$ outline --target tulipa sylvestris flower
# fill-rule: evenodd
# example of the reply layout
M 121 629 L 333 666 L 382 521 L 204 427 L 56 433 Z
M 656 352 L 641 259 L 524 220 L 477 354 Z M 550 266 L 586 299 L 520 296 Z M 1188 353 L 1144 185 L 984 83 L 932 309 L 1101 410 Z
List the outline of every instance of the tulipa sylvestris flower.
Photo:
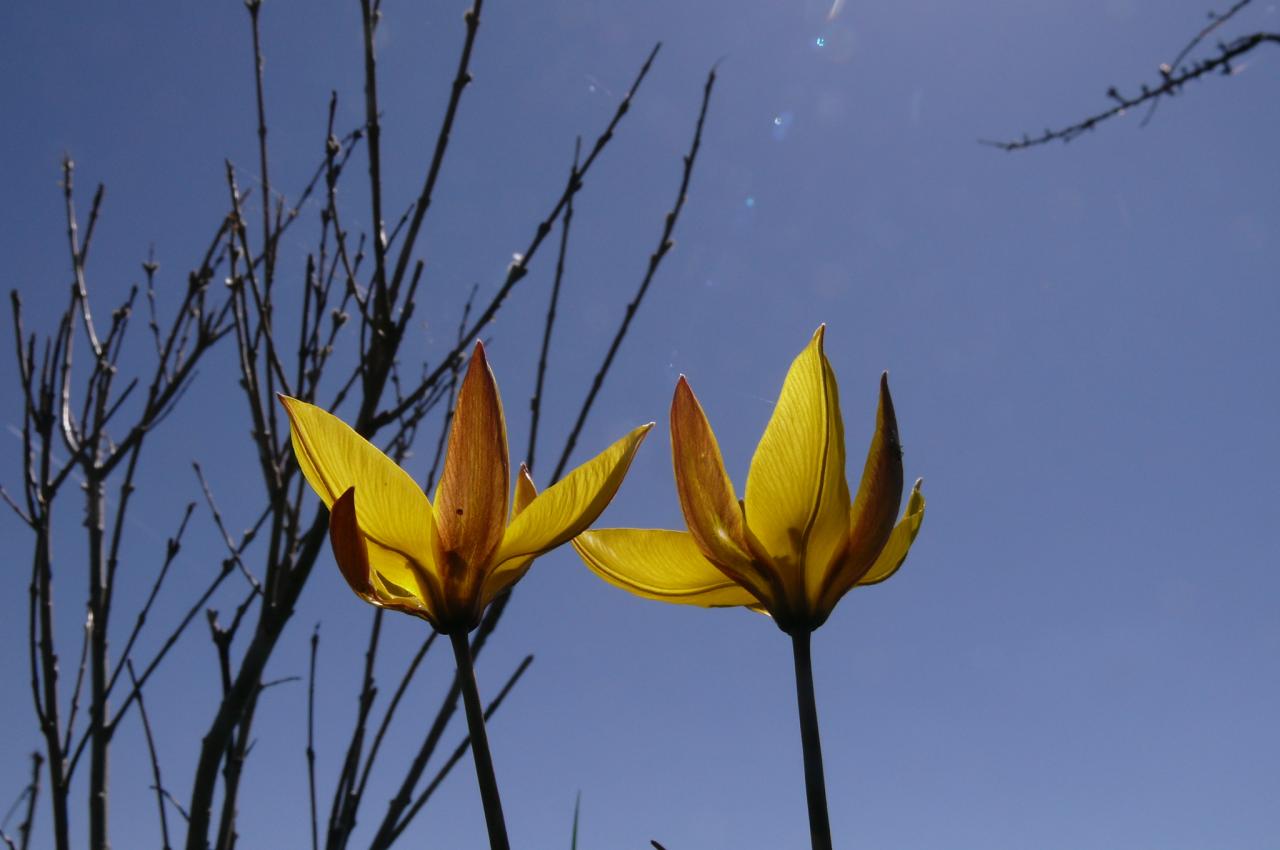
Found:
M 538 495 L 528 471 L 522 464 L 509 501 L 510 472 L 505 422 L 498 391 L 481 343 L 477 342 L 458 396 L 441 479 L 431 500 L 402 468 L 338 418 L 314 405 L 281 395 L 291 422 L 292 446 L 305 478 L 330 510 L 330 540 L 340 571 L 356 594 L 371 604 L 420 616 L 442 634 L 464 634 L 475 627 L 487 605 L 524 575 L 533 559 L 583 532 L 611 501 L 651 423 L 639 427 Z
M 648 599 L 707 606 L 746 606 L 770 614 L 784 633 L 808 633 L 824 623 L 840 598 L 854 587 L 878 583 L 890 577 L 903 562 L 920 528 L 926 503 L 917 480 L 901 520 L 894 525 L 903 490 L 902 452 L 886 373 L 881 380 L 876 426 L 857 493 L 852 500 L 845 474 L 844 436 L 835 375 L 823 351 L 824 327 L 819 327 L 786 376 L 779 399 L 750 466 L 744 499 L 739 501 L 724 466 L 719 446 L 702 409 L 683 375 L 677 383 L 670 416 L 674 476 L 688 531 L 607 529 L 585 532 L 574 541 L 575 548 L 592 570 L 609 582 Z

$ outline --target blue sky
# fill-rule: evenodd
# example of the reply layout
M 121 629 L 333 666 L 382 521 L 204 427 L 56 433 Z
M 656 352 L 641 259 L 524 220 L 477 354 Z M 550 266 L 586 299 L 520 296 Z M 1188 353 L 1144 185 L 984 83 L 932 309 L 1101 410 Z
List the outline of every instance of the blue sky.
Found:
M 670 208 L 708 68 L 721 64 L 686 215 L 579 447 L 580 460 L 642 421 L 659 421 L 603 525 L 677 526 L 665 420 L 676 376 L 686 374 L 705 407 L 739 488 L 789 362 L 824 321 L 855 467 L 871 433 L 878 373 L 890 370 L 910 479 L 923 475 L 930 513 L 906 567 L 889 583 L 848 595 L 813 641 L 833 830 L 841 848 L 1274 848 L 1280 829 L 1277 535 L 1280 183 L 1277 57 L 1265 52 L 1163 104 L 1145 129 L 1131 115 L 1075 142 L 1008 156 L 976 143 L 1070 122 L 1106 105 L 1105 88 L 1148 80 L 1204 22 L 1204 3 L 1130 0 L 845 3 L 831 21 L 827 3 L 556 2 L 486 7 L 468 91 L 421 252 L 428 269 L 410 353 L 432 358 L 446 350 L 469 286 L 491 293 L 563 182 L 575 136 L 599 133 L 653 42 L 665 43 L 652 75 L 578 201 L 540 465 L 557 450 Z M 792 848 L 808 843 L 788 641 L 767 620 L 747 612 L 686 609 L 639 600 L 598 581 L 566 550 L 537 562 L 478 667 L 482 693 L 492 694 L 527 651 L 537 660 L 490 727 L 512 840 L 520 848 L 566 847 L 575 794 L 582 791 L 582 848 Z M 4 283 L 23 294 L 31 327 L 49 326 L 69 281 L 57 163 L 65 151 L 76 159 L 82 210 L 96 181 L 108 184 L 89 280 L 105 309 L 135 281 L 151 244 L 172 295 L 225 212 L 224 157 L 248 186 L 257 178 L 247 17 L 239 4 L 48 3 L 0 9 Z M 358 11 L 355 3 L 267 4 L 263 13 L 273 185 L 294 194 L 321 154 L 328 92 L 339 92 L 338 127 L 361 123 Z M 203 459 L 233 528 L 252 520 L 236 508 L 258 492 L 227 350 L 206 365 L 186 406 L 155 436 L 131 530 L 125 597 L 144 593 L 184 503 L 200 496 L 188 462 Z M 461 5 L 387 3 L 379 44 L 390 211 L 410 203 L 425 165 L 461 38 Z M 321 799 L 327 801 L 355 704 L 355 676 L 369 617 L 325 557 L 269 670 L 273 677 L 305 673 L 307 637 L 321 623 L 318 723 Z M 306 688 L 295 683 L 264 696 L 241 811 L 244 848 L 308 845 L 303 725 Z M 213 710 L 215 657 L 200 628 L 186 637 L 148 695 L 172 790 L 185 801 L 199 734 Z M 18 795 L 38 738 L 25 679 L 26 534 L 5 513 L 12 593 L 0 617 L 3 675 L 0 801 Z M 521 447 L 553 254 L 544 253 L 492 328 L 489 352 L 506 404 L 513 447 Z M 114 847 L 159 845 L 137 719 L 124 723 L 112 763 Z M 463 763 L 413 829 L 406 846 L 483 847 L 485 832 L 470 765 Z M 447 682 L 452 660 L 430 655 L 361 819 L 372 825 Z M 83 577 L 77 506 L 66 504 L 57 548 L 66 671 L 77 647 Z M 175 617 L 223 555 L 200 513 L 165 599 Z M 387 688 L 422 636 L 422 623 L 391 621 L 380 673 Z M 280 250 L 296 277 L 317 227 L 315 210 Z M 2 360 L 6 433 L 21 421 L 13 362 Z M 1277 5 L 1261 2 L 1229 32 L 1280 28 Z M 349 219 L 367 215 L 359 162 L 342 195 Z M 8 435 L 0 481 L 16 490 L 20 442 Z

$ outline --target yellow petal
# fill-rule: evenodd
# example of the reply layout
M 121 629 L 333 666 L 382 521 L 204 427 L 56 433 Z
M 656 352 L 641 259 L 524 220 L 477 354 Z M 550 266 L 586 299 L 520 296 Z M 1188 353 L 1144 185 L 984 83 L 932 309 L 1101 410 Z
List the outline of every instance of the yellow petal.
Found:
M 909 550 L 921 527 L 925 508 L 925 500 L 921 491 L 922 480 L 917 480 L 909 498 L 901 520 L 893 529 L 885 545 L 872 565 L 864 572 L 846 572 L 838 574 L 824 590 L 820 605 L 823 618 L 829 614 L 843 595 L 854 587 L 879 583 L 893 575 L 905 560 Z
M 537 495 L 537 489 L 533 482 L 527 464 L 521 463 L 516 479 L 514 494 L 512 502 L 512 519 L 530 505 Z
M 359 526 L 356 509 L 356 490 L 353 486 L 335 501 L 330 511 L 330 541 L 341 573 L 358 596 L 375 605 L 404 611 L 431 620 L 430 606 L 425 593 L 409 589 L 420 583 L 416 579 L 422 572 L 414 568 L 404 556 L 376 544 L 370 545 Z
M 330 508 L 351 486 L 360 488 L 360 528 L 372 548 L 385 549 L 430 570 L 434 562 L 429 543 L 430 503 L 413 479 L 389 458 L 338 418 L 318 407 L 295 399 L 280 396 L 291 421 L 291 441 L 301 470 L 321 500 Z
M 824 328 L 820 326 L 808 345 L 794 361 L 786 377 L 778 402 L 751 464 L 746 488 L 745 509 L 747 526 L 780 569 L 793 594 L 804 594 L 804 571 L 823 568 L 845 541 L 848 527 L 849 494 L 844 475 L 844 448 L 837 385 L 822 348 Z
M 637 428 L 592 459 L 572 471 L 563 479 L 536 496 L 513 520 L 507 531 L 495 561 L 500 562 L 519 556 L 540 554 L 565 542 L 585 530 L 605 508 L 621 483 L 639 445 L 654 423 L 650 423 Z
M 718 444 L 701 407 L 685 378 L 681 375 L 676 387 L 670 414 L 673 466 L 678 495 L 689 531 L 705 556 L 713 562 L 735 564 L 751 561 L 745 538 L 741 508 L 725 468 Z
M 815 603 L 813 610 L 818 621 L 824 620 L 840 597 L 861 580 L 872 567 L 889 539 L 900 502 L 903 481 L 902 454 L 892 400 L 889 391 L 886 372 L 881 379 L 877 424 L 869 449 L 858 493 L 851 510 L 848 537 L 844 548 L 823 572 L 821 582 L 813 596 L 820 602 Z
M 482 591 L 482 605 L 487 606 L 497 596 L 518 581 L 527 571 L 534 560 L 534 556 L 525 555 L 506 560 L 497 565 L 484 580 Z M 538 494 L 526 465 L 522 463 L 517 474 L 514 497 L 512 501 L 512 519 L 529 505 Z
M 727 577 L 703 557 L 692 536 L 685 532 L 664 530 L 602 529 L 582 533 L 573 540 L 573 546 L 585 563 L 599 576 L 610 583 L 643 597 L 672 603 L 708 606 L 754 606 L 759 603 L 751 593 Z
M 331 505 L 329 526 L 331 546 L 341 573 L 356 594 L 367 601 L 373 595 L 374 589 L 371 579 L 371 568 L 364 536 L 359 530 L 355 512 L 355 487 L 350 487 Z
M 849 545 L 842 569 L 850 569 L 861 574 L 882 550 L 891 531 L 900 505 L 903 485 L 902 452 L 894 409 L 885 372 L 881 379 L 876 429 L 869 449 L 857 495 L 851 508 Z
M 858 582 L 858 586 L 870 585 L 884 581 L 893 575 L 904 561 L 921 527 L 925 510 L 925 500 L 921 491 L 922 481 L 918 479 L 910 495 L 903 517 L 891 533 L 888 541 L 872 566 Z
M 510 478 L 505 423 L 496 385 L 486 359 L 483 345 L 477 342 L 465 377 L 460 388 L 435 507 L 441 547 L 453 555 L 448 561 L 472 569 L 483 568 L 501 542 L 508 515 L 507 489 Z

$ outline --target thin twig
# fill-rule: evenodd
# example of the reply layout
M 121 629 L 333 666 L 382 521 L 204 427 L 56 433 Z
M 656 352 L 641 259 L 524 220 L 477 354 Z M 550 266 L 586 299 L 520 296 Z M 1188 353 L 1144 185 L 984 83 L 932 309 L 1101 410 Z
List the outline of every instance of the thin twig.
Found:
M 527 273 L 529 263 L 561 214 L 570 197 L 581 188 L 582 182 L 595 160 L 612 139 L 616 128 L 629 110 L 631 101 L 646 77 L 661 46 L 657 44 L 651 51 L 606 128 L 600 135 L 578 171 L 578 180 L 567 185 L 546 217 L 538 224 L 534 235 L 524 252 L 514 255 L 514 260 L 508 267 L 506 277 L 503 283 L 465 336 L 465 341 L 457 346 L 419 385 L 414 391 L 408 394 L 394 407 L 372 416 L 367 428 L 374 430 L 398 418 L 432 388 L 448 370 L 453 369 L 470 343 L 498 312 L 511 290 Z
M 165 795 L 158 755 L 141 691 L 139 691 L 138 702 L 139 713 L 151 763 L 154 782 L 153 788 L 156 792 L 158 809 L 164 850 L 171 850 L 165 804 Z M 136 688 L 138 684 L 133 665 L 131 661 L 125 661 L 130 679 Z
M 444 781 L 454 767 L 465 755 L 471 745 L 471 736 L 469 735 L 462 740 L 423 791 L 415 800 L 393 833 L 393 840 L 399 836 Z M 486 723 L 493 715 L 533 661 L 533 655 L 527 655 L 508 679 L 497 695 L 483 712 L 483 718 Z M 575 807 L 575 843 L 576 839 L 576 805 Z
M 472 79 L 469 70 L 470 61 L 479 26 L 483 1 L 475 0 L 470 9 L 464 14 L 465 36 L 451 90 L 422 189 L 419 194 L 404 242 L 401 247 L 390 284 L 389 297 L 394 304 L 398 296 L 401 282 L 406 272 L 411 254 L 416 242 L 420 227 L 431 202 L 432 196 L 448 146 L 459 103 L 463 92 Z
M 1172 61 L 1160 67 L 1161 73 L 1167 73 L 1181 66 L 1183 62 L 1198 45 L 1207 37 L 1226 23 L 1240 11 L 1250 4 L 1253 0 L 1238 0 L 1227 12 L 1220 14 L 1210 12 L 1210 23 L 1201 29 L 1183 48 Z M 1140 123 L 1140 127 L 1145 127 L 1154 116 L 1160 100 L 1156 99 L 1151 102 L 1146 115 Z
M 574 208 L 572 194 L 561 218 L 561 234 L 552 289 L 548 306 L 537 368 L 534 393 L 530 401 L 530 430 L 525 462 L 528 469 L 534 469 L 535 453 L 548 356 L 565 266 L 565 261 Z M 570 183 L 574 182 L 577 176 L 581 145 L 581 136 L 575 142 L 574 154 L 570 174 Z
M 418 668 L 437 636 L 433 630 L 430 635 L 425 639 L 407 666 L 379 725 L 370 748 L 356 791 L 356 798 L 362 798 L 374 763 L 382 742 L 404 694 L 415 675 Z
M 1056 141 L 1069 142 L 1086 132 L 1090 131 L 1106 120 L 1123 115 L 1135 107 L 1154 102 L 1161 97 L 1174 95 L 1186 84 L 1214 72 L 1230 75 L 1234 69 L 1232 62 L 1263 44 L 1280 44 L 1280 33 L 1257 32 L 1218 46 L 1218 54 L 1179 69 L 1177 73 L 1161 69 L 1161 82 L 1154 87 L 1143 84 L 1139 94 L 1131 96 L 1121 94 L 1113 85 L 1106 94 L 1116 105 L 1065 128 L 1044 130 L 1039 136 L 1024 135 L 1020 140 L 1008 141 L 979 140 L 980 144 L 1011 152 L 1038 146 Z
M 198 478 L 207 505 L 217 528 L 229 553 L 229 559 L 239 570 L 255 593 L 261 593 L 261 587 L 258 581 L 252 574 L 242 560 L 239 549 L 233 540 L 226 527 L 200 463 L 193 461 L 192 466 Z
M 674 205 L 666 215 L 657 248 L 650 256 L 645 274 L 632 300 L 626 307 L 624 316 L 599 369 L 593 378 L 590 388 L 568 437 L 559 460 L 551 477 L 552 482 L 559 480 L 567 465 L 596 398 L 602 388 L 612 363 L 663 259 L 674 245 L 671 237 L 686 200 L 694 165 L 700 148 L 705 121 L 717 72 L 713 66 L 706 80 L 691 146 L 683 158 L 683 169 Z
M 401 816 L 411 804 L 413 790 L 432 756 L 446 728 L 457 708 L 461 692 L 461 685 L 456 674 L 452 683 L 440 704 L 423 741 L 388 808 L 370 845 L 370 850 L 385 850 L 394 842 L 397 826 L 403 827 Z M 499 617 L 486 616 L 474 633 L 470 651 L 473 661 L 477 658 L 497 624 Z M 490 612 L 504 604 L 501 600 L 510 599 L 508 594 L 490 608 Z

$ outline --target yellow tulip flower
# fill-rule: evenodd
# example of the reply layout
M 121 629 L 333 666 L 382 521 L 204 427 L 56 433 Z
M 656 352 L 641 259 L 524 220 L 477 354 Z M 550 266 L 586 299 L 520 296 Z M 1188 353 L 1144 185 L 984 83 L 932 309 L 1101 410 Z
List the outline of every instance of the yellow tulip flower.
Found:
M 917 480 L 900 521 L 895 524 L 903 487 L 902 451 L 886 374 L 881 380 L 876 426 L 857 494 L 852 500 L 845 474 L 844 436 L 835 375 L 823 351 L 823 326 L 789 369 L 778 402 L 750 466 L 744 499 L 740 502 L 725 469 L 719 446 L 702 409 L 683 375 L 677 383 L 670 416 L 675 481 L 688 531 L 605 529 L 580 534 L 573 543 L 582 558 L 601 578 L 638 595 L 667 602 L 711 606 L 745 606 L 768 613 L 785 633 L 811 632 L 825 621 L 840 598 L 854 587 L 877 583 L 890 577 L 902 563 L 922 524 L 925 502 Z
M 305 478 L 330 510 L 330 540 L 340 571 L 357 595 L 374 605 L 420 616 L 443 634 L 467 633 L 477 625 L 486 606 L 523 576 L 534 558 L 581 534 L 597 517 L 613 497 L 651 423 L 639 427 L 538 495 L 527 470 L 522 464 L 509 505 L 510 473 L 506 429 L 499 394 L 481 343 L 477 342 L 458 395 L 442 476 L 431 501 L 407 472 L 338 418 L 315 405 L 280 396 L 290 418 L 293 449 Z

